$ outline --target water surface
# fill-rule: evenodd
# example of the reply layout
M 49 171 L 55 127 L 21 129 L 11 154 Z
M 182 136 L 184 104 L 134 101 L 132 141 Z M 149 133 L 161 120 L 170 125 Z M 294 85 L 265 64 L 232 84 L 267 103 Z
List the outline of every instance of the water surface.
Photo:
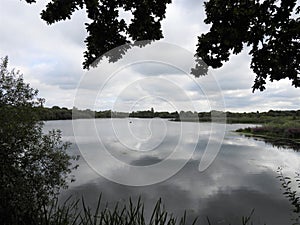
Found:
M 90 206 L 95 206 L 99 194 L 103 193 L 103 199 L 113 206 L 117 201 L 126 202 L 130 197 L 135 199 L 141 196 L 145 203 L 146 208 L 151 209 L 156 201 L 161 197 L 167 210 L 177 215 L 182 215 L 185 209 L 190 218 L 199 217 L 199 224 L 205 224 L 206 216 L 215 224 L 240 224 L 241 217 L 249 215 L 254 208 L 253 221 L 257 224 L 270 224 L 277 225 L 292 224 L 291 219 L 296 216 L 292 213 L 292 208 L 289 202 L 282 194 L 281 185 L 278 179 L 276 171 L 279 166 L 283 167 L 284 175 L 293 176 L 300 168 L 300 154 L 290 149 L 279 149 L 263 142 L 242 136 L 232 131 L 236 129 L 249 126 L 248 124 L 227 125 L 224 140 L 210 140 L 216 143 L 222 141 L 221 149 L 213 163 L 203 172 L 198 172 L 199 162 L 208 143 L 211 127 L 211 123 L 200 123 L 200 136 L 194 136 L 199 127 L 198 123 L 185 123 L 184 134 L 182 136 L 182 123 L 156 119 L 112 119 L 96 119 L 95 121 L 89 120 L 82 120 L 70 121 L 50 121 L 45 123 L 45 130 L 56 128 L 62 130 L 64 139 L 73 143 L 69 152 L 80 154 L 79 147 L 83 146 L 89 151 L 88 160 L 100 164 L 107 159 L 99 156 L 99 146 L 105 147 L 112 156 L 122 163 L 115 164 L 108 164 L 105 168 L 107 174 L 126 177 L 130 170 L 124 171 L 123 163 L 134 166 L 144 167 L 157 165 L 172 154 L 177 145 L 182 151 L 170 160 L 170 168 L 173 164 L 180 163 L 186 159 L 186 155 L 192 156 L 184 166 L 173 176 L 159 183 L 145 186 L 129 186 L 116 183 L 103 177 L 87 164 L 83 157 L 78 161 L 79 167 L 75 172 L 76 182 L 70 184 L 70 188 L 62 193 L 63 198 L 71 194 L 79 197 L 83 196 Z M 82 135 L 75 140 L 72 126 L 80 127 Z M 146 174 L 135 177 L 141 181 L 149 179 L 150 174 Z M 97 131 L 97 136 L 93 132 L 92 123 Z M 160 170 L 152 172 L 157 174 L 165 172 Z M 102 144 L 99 145 L 99 136 Z

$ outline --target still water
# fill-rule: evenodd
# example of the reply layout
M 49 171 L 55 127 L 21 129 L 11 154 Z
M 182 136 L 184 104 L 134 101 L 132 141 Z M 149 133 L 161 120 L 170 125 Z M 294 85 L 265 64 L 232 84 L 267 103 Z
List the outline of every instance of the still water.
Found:
M 112 207 L 118 201 L 124 204 L 130 197 L 136 199 L 141 196 L 145 204 L 146 209 L 152 209 L 156 201 L 161 197 L 167 211 L 180 216 L 186 210 L 188 217 L 192 219 L 198 216 L 198 224 L 205 224 L 208 216 L 213 224 L 241 224 L 241 218 L 250 214 L 254 208 L 254 213 L 252 217 L 254 224 L 265 224 L 279 225 L 292 224 L 292 220 L 295 216 L 292 211 L 292 206 L 284 196 L 276 171 L 280 165 L 285 175 L 294 177 L 296 171 L 300 171 L 300 153 L 289 149 L 277 148 L 260 140 L 256 140 L 239 135 L 233 131 L 239 128 L 249 126 L 244 124 L 226 125 L 226 129 L 224 139 L 213 138 L 210 134 L 222 130 L 223 126 L 209 123 L 183 123 L 157 119 L 108 119 L 61 121 L 50 121 L 45 123 L 45 130 L 60 129 L 63 134 L 63 140 L 72 142 L 70 153 L 83 155 L 78 161 L 79 167 L 74 173 L 76 181 L 70 184 L 70 188 L 62 193 L 62 198 L 71 195 L 85 198 L 86 203 L 92 207 L 97 203 L 99 193 Z M 216 146 L 220 145 L 220 150 L 208 168 L 199 173 L 199 164 L 209 143 Z M 212 157 L 213 153 L 207 153 Z

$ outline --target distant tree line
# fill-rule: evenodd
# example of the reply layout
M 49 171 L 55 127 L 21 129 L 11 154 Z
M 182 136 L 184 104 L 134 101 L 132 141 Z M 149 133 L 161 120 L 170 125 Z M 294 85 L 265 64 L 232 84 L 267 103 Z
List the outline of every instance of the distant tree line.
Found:
M 72 119 L 95 118 L 125 118 L 129 117 L 142 118 L 156 118 L 154 117 L 173 119 L 179 119 L 179 112 L 169 112 L 165 111 L 161 112 L 154 112 L 154 109 L 141 111 L 133 111 L 129 113 L 125 112 L 118 112 L 110 110 L 98 111 L 94 111 L 89 109 L 81 110 L 73 106 L 73 109 L 69 109 L 65 107 L 54 106 L 50 108 L 40 106 L 35 108 L 36 111 L 39 116 L 40 120 L 44 121 L 51 120 L 67 120 Z
M 162 118 L 169 119 L 175 121 L 190 121 L 198 120 L 202 122 L 211 122 L 212 112 L 180 111 L 171 112 L 165 111 L 160 112 L 156 111 L 152 108 L 149 110 L 126 112 L 118 112 L 110 110 L 98 111 L 94 111 L 89 109 L 81 110 L 74 107 L 73 109 L 69 109 L 65 107 L 54 106 L 50 108 L 40 106 L 35 108 L 39 117 L 41 121 L 54 120 L 62 120 L 88 118 L 125 118 L 129 117 L 134 118 Z M 290 120 L 300 120 L 300 110 L 288 110 L 284 111 L 276 110 L 270 110 L 267 112 L 245 112 L 241 113 L 231 112 L 226 112 L 227 123 L 268 123 L 274 121 L 274 117 L 288 118 Z
M 250 123 L 265 124 L 267 123 L 285 120 L 291 121 L 295 121 L 295 122 L 300 120 L 300 110 L 287 110 L 283 111 L 279 110 L 270 110 L 267 112 L 262 112 L 256 111 L 258 112 L 242 113 L 238 113 L 226 112 L 227 122 L 228 123 Z

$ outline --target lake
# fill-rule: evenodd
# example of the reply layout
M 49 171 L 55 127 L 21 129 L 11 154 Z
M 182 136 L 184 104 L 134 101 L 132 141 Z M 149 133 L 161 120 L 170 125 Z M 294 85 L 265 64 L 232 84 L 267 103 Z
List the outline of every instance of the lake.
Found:
M 295 217 L 292 211 L 292 206 L 284 196 L 276 171 L 278 166 L 282 167 L 285 175 L 294 177 L 296 171 L 300 171 L 300 153 L 289 149 L 278 148 L 259 140 L 248 138 L 238 134 L 233 131 L 239 128 L 250 126 L 246 124 L 233 124 L 224 126 L 220 124 L 183 122 L 175 122 L 159 119 L 145 119 L 127 118 L 123 119 L 96 119 L 56 121 L 49 121 L 45 123 L 44 130 L 61 129 L 63 136 L 63 140 L 72 142 L 69 151 L 73 154 L 79 154 L 83 156 L 78 160 L 79 167 L 74 173 L 76 181 L 70 184 L 69 189 L 62 192 L 62 198 L 71 195 L 80 197 L 84 196 L 86 203 L 92 207 L 96 205 L 100 192 L 112 208 L 117 201 L 124 203 L 130 198 L 137 199 L 140 195 L 147 209 L 152 209 L 156 201 L 161 198 L 168 211 L 180 216 L 186 210 L 188 216 L 191 220 L 198 216 L 198 224 L 205 224 L 208 216 L 213 224 L 241 224 L 241 216 L 248 216 L 254 208 L 252 219 L 255 224 L 268 224 L 277 225 L 292 224 L 291 219 Z M 211 164 L 203 171 L 199 171 L 199 162 Z M 220 146 L 220 150 L 207 152 L 208 147 Z M 225 127 L 225 135 L 223 140 L 219 134 Z M 215 136 L 209 135 L 215 132 Z

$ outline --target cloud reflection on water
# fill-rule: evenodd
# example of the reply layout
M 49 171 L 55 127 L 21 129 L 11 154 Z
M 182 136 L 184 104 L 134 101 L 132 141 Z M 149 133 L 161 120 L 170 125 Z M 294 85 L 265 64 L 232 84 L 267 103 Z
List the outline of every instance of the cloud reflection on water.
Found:
M 71 184 L 69 190 L 63 192 L 62 196 L 74 195 L 79 197 L 84 196 L 88 204 L 95 205 L 99 193 L 103 193 L 104 201 L 108 201 L 112 207 L 116 201 L 126 202 L 131 197 L 135 199 L 142 196 L 147 208 L 151 208 L 161 196 L 168 210 L 178 215 L 182 215 L 184 209 L 191 217 L 200 216 L 200 222 L 204 220 L 208 215 L 212 222 L 220 224 L 236 223 L 241 220 L 241 216 L 246 216 L 255 208 L 254 219 L 255 224 L 268 224 L 279 225 L 291 223 L 291 208 L 288 201 L 283 197 L 279 182 L 276 178 L 276 168 L 283 165 L 286 175 L 293 176 L 295 171 L 300 171 L 300 154 L 291 150 L 283 150 L 275 148 L 263 142 L 245 138 L 230 131 L 248 125 L 228 125 L 226 135 L 220 152 L 213 164 L 205 172 L 199 173 L 198 168 L 199 160 L 207 143 L 207 135 L 200 136 L 193 156 L 183 168 L 171 178 L 158 184 L 141 187 L 134 187 L 117 184 L 98 175 L 87 165 L 83 159 L 79 160 L 80 167 L 74 173 L 78 181 Z M 117 157 L 125 153 L 126 157 L 118 158 L 137 166 L 144 166 L 158 163 L 171 152 L 167 148 L 176 142 L 176 135 L 167 135 L 157 151 L 145 151 L 141 154 L 133 153 L 109 138 L 105 139 L 107 147 L 111 147 Z M 46 122 L 46 128 L 56 127 L 62 129 L 65 138 L 72 141 L 72 129 L 70 121 Z M 110 165 L 106 169 L 116 175 L 122 176 L 124 168 L 120 165 Z M 167 163 L 175 164 L 182 160 L 180 155 Z M 84 143 L 92 149 L 95 141 L 89 140 Z M 190 144 L 188 138 L 184 144 L 187 152 Z M 145 173 L 144 176 L 137 176 L 136 179 L 149 179 Z M 78 152 L 78 148 L 74 144 L 71 151 Z M 202 124 L 203 131 L 207 128 L 209 124 Z M 162 173 L 158 169 L 155 173 Z M 93 159 L 101 161 L 106 159 Z

